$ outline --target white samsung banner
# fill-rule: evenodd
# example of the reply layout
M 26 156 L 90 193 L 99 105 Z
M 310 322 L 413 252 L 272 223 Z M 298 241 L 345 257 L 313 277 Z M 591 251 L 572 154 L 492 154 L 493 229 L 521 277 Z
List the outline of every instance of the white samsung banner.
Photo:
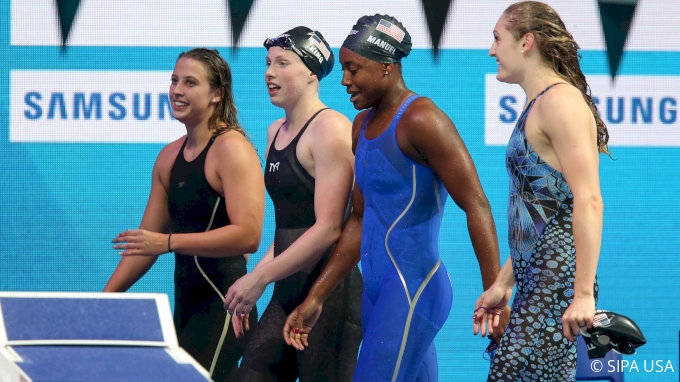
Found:
M 173 118 L 168 93 L 171 71 L 61 71 L 15 70 L 11 72 L 10 142 L 75 142 L 164 143 L 172 141 L 186 132 L 184 126 Z
M 680 76 L 618 76 L 613 84 L 609 75 L 588 75 L 587 79 L 600 115 L 607 126 L 610 135 L 609 146 L 637 146 L 680 147 L 680 121 L 678 114 L 680 99 Z M 495 74 L 487 74 L 485 81 L 485 144 L 490 145 L 506 145 L 526 102 L 526 97 L 520 86 L 506 84 L 498 81 Z
M 177 1 L 124 0 L 81 1 L 67 44 L 74 46 L 171 46 L 192 47 L 201 46 L 220 47 L 233 45 L 226 0 Z M 431 46 L 421 0 L 357 0 L 335 1 L 303 0 L 295 1 L 256 0 L 241 36 L 239 47 L 260 47 L 266 37 L 271 37 L 298 25 L 304 25 L 322 32 L 332 47 L 339 47 L 356 20 L 363 15 L 379 13 L 392 15 L 402 22 L 411 35 L 414 48 L 427 48 Z M 493 41 L 492 30 L 502 13 L 514 0 L 454 0 L 442 37 L 441 48 L 487 49 Z M 680 51 L 680 25 L 677 21 L 680 14 L 680 0 L 652 0 L 639 2 L 626 45 L 626 50 L 663 51 Z M 36 0 L 12 0 L 11 45 L 61 45 L 61 40 L 54 1 Z M 546 0 L 560 15 L 582 49 L 605 50 L 597 0 Z
M 183 125 L 173 119 L 168 92 L 170 72 L 80 71 L 30 71 L 11 71 L 10 142 L 93 142 L 164 143 L 172 141 L 184 133 Z M 592 75 L 587 77 L 601 116 L 609 128 L 611 146 L 680 146 L 680 122 L 678 118 L 678 104 L 680 100 L 680 76 L 618 76 L 614 84 L 608 75 Z M 487 74 L 485 80 L 485 145 L 505 145 L 526 101 L 523 90 L 517 85 L 510 85 L 497 81 L 494 74 Z

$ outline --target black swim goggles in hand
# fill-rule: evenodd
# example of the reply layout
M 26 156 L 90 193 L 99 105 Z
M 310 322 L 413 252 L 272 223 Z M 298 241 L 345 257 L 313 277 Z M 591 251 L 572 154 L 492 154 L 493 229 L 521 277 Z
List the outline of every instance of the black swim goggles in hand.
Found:
M 590 340 L 597 345 L 610 348 L 616 352 L 625 355 L 632 355 L 636 353 L 635 347 L 632 343 L 628 341 L 624 341 L 616 343 L 605 333 L 595 333 L 590 336 Z
M 636 348 L 646 344 L 646 340 L 640 329 L 634 321 L 624 315 L 604 310 L 597 310 L 593 320 L 592 327 L 585 330 L 581 329 L 581 334 L 586 344 L 587 350 L 590 359 L 604 357 L 609 350 L 613 350 L 618 353 L 625 355 L 631 355 L 636 353 Z

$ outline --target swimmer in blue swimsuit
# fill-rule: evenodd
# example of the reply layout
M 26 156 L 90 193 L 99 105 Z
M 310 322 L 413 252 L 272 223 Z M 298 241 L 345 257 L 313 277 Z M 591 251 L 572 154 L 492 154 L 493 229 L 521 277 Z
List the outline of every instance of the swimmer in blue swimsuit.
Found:
M 362 314 L 364 338 L 353 381 L 437 381 L 438 369 L 434 339 L 448 317 L 452 302 L 452 287 L 446 269 L 439 256 L 438 237 L 447 191 L 467 215 L 468 227 L 485 286 L 490 286 L 500 268 L 496 231 L 490 209 L 467 149 L 449 118 L 427 98 L 416 95 L 404 85 L 400 60 L 410 52 L 410 36 L 401 23 L 387 15 L 363 16 L 352 29 L 340 51 L 344 85 L 355 108 L 363 111 L 355 118 L 353 128 L 356 180 L 353 196 L 353 211 L 335 251 L 305 301 L 289 317 L 283 331 L 287 341 L 300 349 L 307 347 L 307 336 L 321 311 L 321 305 L 346 273 L 360 260 L 364 279 Z
M 576 337 L 580 331 L 593 325 L 597 295 L 596 271 L 602 232 L 603 210 L 598 171 L 598 152 L 607 153 L 608 130 L 599 116 L 578 62 L 578 46 L 555 11 L 546 4 L 532 1 L 513 4 L 504 12 L 493 31 L 495 39 L 489 53 L 498 63 L 497 80 L 521 85 L 529 99 L 508 142 L 506 162 L 510 183 L 508 213 L 510 256 L 494 285 L 479 298 L 474 315 L 473 331 L 485 333 L 487 327 L 494 328 L 493 316 L 486 313 L 506 309 L 515 284 L 516 288 L 510 321 L 499 345 L 488 375 L 488 381 L 574 381 L 576 372 Z

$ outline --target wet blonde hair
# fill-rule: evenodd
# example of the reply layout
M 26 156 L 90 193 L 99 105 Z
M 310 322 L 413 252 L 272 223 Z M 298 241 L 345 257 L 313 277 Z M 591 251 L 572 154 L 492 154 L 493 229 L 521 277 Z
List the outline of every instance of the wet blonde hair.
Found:
M 591 94 L 591 90 L 580 67 L 580 58 L 579 47 L 572 36 L 567 30 L 563 22 L 555 10 L 547 4 L 535 1 L 521 1 L 510 6 L 505 10 L 504 15 L 508 31 L 518 40 L 528 33 L 532 33 L 538 50 L 546 61 L 551 64 L 557 74 L 566 81 L 580 90 L 595 119 L 597 128 L 597 144 L 599 152 L 609 154 L 608 143 L 609 135 L 606 125 L 599 115 Z

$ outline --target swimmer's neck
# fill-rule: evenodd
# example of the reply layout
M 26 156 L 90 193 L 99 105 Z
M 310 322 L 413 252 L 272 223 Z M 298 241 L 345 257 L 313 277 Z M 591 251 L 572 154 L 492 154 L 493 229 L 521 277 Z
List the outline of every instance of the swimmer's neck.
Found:
M 404 99 L 414 93 L 406 87 L 403 79 L 400 79 L 387 89 L 385 93 L 374 102 L 372 106 L 374 110 L 374 116 L 376 117 L 385 113 L 392 113 L 406 100 Z
M 532 100 L 542 91 L 552 84 L 568 82 L 558 74 L 551 68 L 543 66 L 536 66 L 535 68 L 529 71 L 525 71 L 526 75 L 523 75 L 518 83 L 525 93 L 527 97 L 527 102 Z
M 204 121 L 195 126 L 185 125 L 187 132 L 187 137 L 186 148 L 190 149 L 206 147 L 207 143 L 212 137 L 212 132 L 209 130 L 207 121 Z
M 282 128 L 287 131 L 291 130 L 295 133 L 300 130 L 313 115 L 320 110 L 326 107 L 319 98 L 317 93 L 315 95 L 307 97 L 302 97 L 299 101 L 294 104 L 284 108 L 286 121 Z

